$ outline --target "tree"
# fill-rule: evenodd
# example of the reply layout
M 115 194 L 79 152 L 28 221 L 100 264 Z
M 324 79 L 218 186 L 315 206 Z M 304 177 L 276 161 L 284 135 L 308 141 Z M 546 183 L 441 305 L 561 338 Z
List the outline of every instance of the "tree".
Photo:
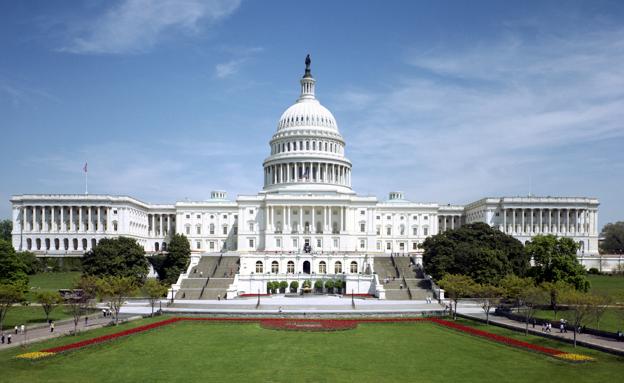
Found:
M 45 313 L 47 322 L 49 320 L 49 316 L 53 309 L 58 306 L 58 304 L 62 302 L 62 297 L 58 292 L 48 291 L 42 291 L 37 294 L 36 298 L 36 302 L 40 304 Z
M 596 299 L 594 295 L 578 290 L 572 289 L 565 292 L 562 296 L 562 302 L 568 305 L 569 310 L 572 314 L 572 323 L 574 331 L 574 347 L 576 347 L 577 335 L 578 329 L 583 325 L 588 323 L 592 319 L 592 315 L 595 313 Z
M 520 307 L 521 302 L 524 291 L 533 286 L 534 286 L 534 280 L 530 278 L 522 278 L 515 275 L 510 274 L 501 280 L 500 285 L 504 290 L 504 294 L 506 298 L 514 301 L 516 307 Z
M 618 221 L 618 222 L 606 224 L 603 228 L 600 236 L 604 238 L 600 246 L 600 250 L 604 253 L 609 254 L 624 254 L 624 221 Z
M 589 282 L 586 277 L 586 273 L 585 269 L 579 262 L 576 255 L 579 245 L 570 238 L 564 237 L 558 238 L 553 235 L 536 235 L 530 242 L 526 244 L 526 251 L 528 255 L 532 257 L 535 265 L 531 270 L 531 274 L 535 279 L 537 283 L 562 281 L 571 284 L 577 289 L 583 291 L 588 291 L 589 287 Z
M 11 242 L 12 222 L 11 220 L 7 219 L 0 221 L 0 239 L 4 240 L 8 242 Z
M 142 288 L 143 293 L 147 296 L 151 307 L 151 316 L 154 317 L 154 309 L 156 302 L 166 295 L 168 291 L 168 287 L 155 279 L 147 279 Z
M 291 293 L 296 293 L 298 289 L 299 285 L 300 284 L 296 281 L 291 281 L 290 285 L 290 289 Z
M 323 281 L 319 280 L 318 280 L 314 282 L 314 287 L 317 292 L 322 292 L 323 288 Z
M 101 296 L 108 298 L 115 317 L 115 324 L 118 325 L 119 313 L 126 299 L 134 293 L 136 289 L 136 280 L 131 277 L 107 276 L 99 280 L 98 286 Z
M 9 311 L 14 304 L 24 301 L 24 285 L 18 284 L 10 284 L 2 283 L 0 286 L 0 333 L 2 332 L 4 320 L 8 311 Z
M 573 286 L 563 281 L 558 281 L 554 282 L 542 282 L 540 285 L 544 290 L 548 292 L 550 300 L 550 307 L 554 315 L 554 319 L 558 318 L 557 317 L 557 313 L 559 308 L 559 304 L 560 296 L 568 290 L 574 288 Z
M 596 324 L 596 328 L 600 330 L 600 321 L 613 301 L 613 297 L 606 295 L 598 294 L 594 296 L 595 302 L 593 313 L 594 320 Z
M 85 254 L 82 260 L 83 271 L 86 275 L 90 275 L 99 277 L 116 276 L 133 278 L 137 283 L 144 281 L 149 270 L 149 262 L 147 261 L 143 247 L 138 244 L 135 239 L 124 237 L 116 238 L 104 238 L 91 250 Z
M 180 274 L 186 271 L 187 268 L 190 261 L 190 256 L 191 252 L 190 248 L 190 244 L 186 236 L 179 234 L 175 234 L 168 245 L 167 253 L 162 261 L 160 270 L 157 270 L 161 281 L 167 284 L 172 284 L 176 282 Z
M 74 325 L 74 335 L 77 335 L 77 327 L 81 316 L 87 313 L 93 299 L 97 296 L 99 289 L 98 285 L 99 281 L 99 278 L 92 276 L 84 275 L 75 282 L 72 290 L 69 294 L 65 296 L 65 302 L 67 311 L 72 317 Z
M 342 280 L 338 279 L 334 281 L 334 287 L 337 291 L 338 294 L 342 293 L 342 289 L 345 288 L 345 282 Z
M 329 293 L 333 293 L 334 286 L 335 284 L 333 280 L 327 280 L 324 285 L 324 286 L 327 290 Z
M 459 274 L 447 274 L 439 281 L 439 285 L 445 290 L 445 292 L 454 305 L 453 312 L 453 319 L 456 319 L 458 301 L 463 298 L 469 297 L 475 293 L 477 286 L 473 279 L 468 276 Z
M 0 239 L 0 283 L 5 284 L 13 284 L 21 286 L 24 286 L 28 284 L 28 278 L 26 272 L 26 267 L 15 251 L 11 243 Z
M 488 284 L 482 285 L 476 285 L 474 291 L 474 295 L 479 298 L 481 302 L 481 306 L 484 311 L 486 315 L 486 324 L 489 325 L 489 315 L 491 308 L 497 305 L 500 301 L 504 295 L 504 290 L 503 288 Z
M 506 275 L 511 273 L 521 276 L 525 275 L 529 267 L 529 259 L 526 255 L 522 243 L 510 236 L 484 223 L 476 223 L 463 226 L 457 229 L 447 231 L 427 238 L 421 246 L 424 250 L 423 263 L 425 270 L 437 281 L 446 274 L 463 274 L 469 276 L 478 283 L 496 283 Z
M 534 318 L 535 311 L 538 306 L 546 304 L 548 302 L 549 298 L 548 292 L 542 288 L 538 286 L 529 286 L 520 293 L 520 298 L 523 303 L 525 310 L 525 335 L 528 335 L 528 329 L 530 320 Z
M 28 275 L 33 275 L 43 270 L 42 262 L 38 259 L 34 253 L 27 251 L 23 251 L 21 252 L 16 252 L 17 257 L 19 258 L 24 265 L 23 271 Z
M 287 288 L 288 288 L 288 282 L 286 281 L 281 281 L 279 284 L 280 291 L 281 293 L 285 293 Z

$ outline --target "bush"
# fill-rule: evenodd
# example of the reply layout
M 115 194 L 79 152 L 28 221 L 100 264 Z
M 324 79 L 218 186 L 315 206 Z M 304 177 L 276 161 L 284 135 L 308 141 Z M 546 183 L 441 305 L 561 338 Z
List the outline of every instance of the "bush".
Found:
M 279 288 L 281 293 L 285 293 L 287 288 L 288 288 L 288 282 L 286 281 L 282 281 L 280 282 L 279 283 Z
M 341 280 L 335 280 L 334 283 L 334 288 L 338 291 L 336 292 L 341 293 L 342 290 L 344 286 L 344 282 Z
M 327 290 L 328 292 L 333 293 L 334 284 L 335 284 L 333 280 L 329 280 L 325 282 L 325 286 L 324 286 Z
M 322 292 L 323 288 L 323 281 L 319 280 L 316 280 L 314 284 L 315 290 L 319 292 Z
M 599 275 L 601 274 L 599 270 L 596 268 L 591 268 L 588 270 L 588 274 L 593 275 Z
M 290 289 L 291 293 L 296 293 L 299 287 L 299 283 L 296 281 L 292 281 L 290 284 Z
M 311 288 L 312 285 L 310 280 L 305 280 L 302 287 L 305 289 L 307 289 Z

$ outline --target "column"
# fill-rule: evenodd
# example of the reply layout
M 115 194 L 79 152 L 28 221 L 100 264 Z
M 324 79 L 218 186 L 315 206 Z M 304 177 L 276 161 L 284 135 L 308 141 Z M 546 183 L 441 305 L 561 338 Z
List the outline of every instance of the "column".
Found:
M 520 209 L 521 215 L 521 229 L 520 233 L 523 234 L 527 233 L 526 232 L 525 223 L 525 209 Z
M 42 213 L 41 215 L 42 219 L 42 223 L 41 227 L 42 231 L 46 231 L 47 232 L 49 230 L 47 222 L 46 211 L 46 206 L 43 206 L 42 209 Z
M 299 226 L 298 230 L 299 234 L 303 232 L 304 228 L 303 227 L 303 208 L 301 205 L 299 208 Z
M 93 231 L 92 212 L 92 208 L 90 205 L 88 208 L 87 206 L 88 212 L 87 216 L 88 222 L 87 227 L 87 231 Z
M 315 207 L 311 207 L 311 226 L 310 230 L 311 234 L 314 234 L 316 232 L 315 219 Z
M 540 216 L 539 217 L 539 229 L 538 231 L 540 234 L 543 233 L 543 209 L 540 208 L 539 211 Z
M 163 215 L 161 214 L 159 214 L 159 227 L 160 233 L 159 231 L 159 236 L 163 236 Z
M 111 209 L 112 208 L 108 207 L 106 209 L 106 223 L 107 223 L 106 227 L 106 231 L 110 231 L 112 229 L 111 224 Z
M 503 208 L 503 224 L 504 228 L 503 232 L 506 233 L 507 233 L 507 224 L 506 219 L 507 213 L 507 209 Z
M 556 233 L 559 233 L 561 228 L 561 209 L 557 209 L 557 228 Z
M 78 231 L 83 231 L 83 221 L 82 206 L 79 206 L 77 207 L 79 216 L 78 227 Z
M 75 231 L 74 216 L 73 217 L 74 207 L 72 206 L 70 206 L 69 211 L 70 215 L 70 219 L 69 230 L 71 231 Z
M 534 226 L 533 213 L 533 209 L 529 209 L 530 215 L 530 227 L 529 234 L 531 234 L 531 236 L 534 232 Z
M 96 230 L 99 232 L 103 231 L 102 230 L 101 215 L 101 207 L 99 206 L 95 209 L 97 209 L 97 221 Z
M 166 225 L 167 229 L 166 231 L 166 235 L 171 235 L 171 218 L 170 214 L 167 214 L 166 217 Z
M 547 233 L 549 233 L 549 235 L 552 231 L 552 209 L 549 208 L 548 211 L 548 229 Z
M 512 235 L 516 233 L 516 227 L 515 216 L 516 218 L 515 210 L 517 210 L 513 208 L 511 209 L 512 213 L 512 231 L 511 233 Z

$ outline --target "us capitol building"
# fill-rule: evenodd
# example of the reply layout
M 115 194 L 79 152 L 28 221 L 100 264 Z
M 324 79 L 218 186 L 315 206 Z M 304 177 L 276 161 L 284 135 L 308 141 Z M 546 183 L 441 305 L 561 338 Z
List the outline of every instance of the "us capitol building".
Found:
M 225 254 L 239 259 L 235 277 L 228 289 L 228 298 L 240 294 L 266 290 L 266 281 L 276 274 L 283 279 L 313 279 L 326 275 L 338 275 L 346 280 L 348 292 L 375 293 L 380 284 L 374 274 L 376 259 L 394 253 L 409 254 L 418 262 L 422 251 L 418 247 L 427 237 L 469 223 L 484 222 L 525 242 L 537 234 L 552 234 L 569 237 L 579 244 L 579 258 L 590 261 L 598 252 L 598 199 L 583 197 L 487 197 L 464 206 L 407 201 L 401 191 L 390 192 L 388 200 L 380 201 L 375 197 L 358 195 L 351 189 L 352 163 L 346 156 L 346 143 L 331 112 L 317 100 L 308 56 L 299 99 L 281 115 L 269 144 L 270 152 L 263 163 L 264 187 L 257 195 L 242 195 L 230 201 L 225 191 L 213 191 L 207 201 L 181 201 L 174 204 L 149 204 L 128 196 L 64 194 L 15 195 L 11 198 L 13 227 L 12 240 L 15 249 L 32 251 L 41 256 L 78 256 L 94 247 L 102 238 L 124 236 L 136 239 L 148 253 L 166 251 L 168 241 L 175 232 L 188 236 L 193 253 L 191 265 L 185 277 L 207 256 Z

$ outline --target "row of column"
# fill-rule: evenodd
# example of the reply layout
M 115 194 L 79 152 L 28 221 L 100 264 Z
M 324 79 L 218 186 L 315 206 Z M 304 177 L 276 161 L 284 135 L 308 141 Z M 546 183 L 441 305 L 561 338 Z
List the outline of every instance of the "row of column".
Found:
M 597 233 L 597 213 L 595 210 L 581 209 L 564 209 L 520 208 L 505 208 L 503 211 L 503 220 L 502 231 L 511 234 L 528 234 L 539 233 L 593 235 Z M 537 213 L 537 217 L 533 216 Z
M 269 232 L 282 233 L 313 234 L 332 233 L 337 234 L 346 230 L 346 206 L 333 207 L 327 206 L 315 207 L 293 206 L 279 206 L 267 205 L 266 226 Z M 332 227 L 332 211 L 339 208 L 339 220 L 336 227 Z M 304 227 L 303 217 L 305 209 L 309 209 L 310 213 L 310 218 L 308 230 Z M 320 220 L 321 226 L 321 231 L 317 230 L 316 213 L 320 208 L 321 216 Z M 276 213 L 276 209 L 282 212 L 283 221 L 275 222 Z M 293 209 L 298 212 L 298 222 L 292 223 L 293 214 Z
M 320 183 L 328 183 L 349 186 L 351 182 L 351 169 L 347 166 L 328 163 L 306 162 L 296 162 L 292 163 L 287 163 L 271 165 L 265 167 L 265 185 L 269 185 L 287 183 L 309 182 Z
M 453 230 L 453 229 L 461 227 L 461 215 L 438 215 L 439 223 L 439 228 L 440 232 L 443 232 L 447 230 Z
M 170 234 L 173 235 L 175 231 L 175 214 L 148 214 L 148 234 L 153 237 L 162 237 L 166 236 Z
M 111 227 L 110 219 L 111 215 L 111 208 L 103 206 L 24 206 L 22 209 L 22 230 L 29 232 L 104 232 Z

